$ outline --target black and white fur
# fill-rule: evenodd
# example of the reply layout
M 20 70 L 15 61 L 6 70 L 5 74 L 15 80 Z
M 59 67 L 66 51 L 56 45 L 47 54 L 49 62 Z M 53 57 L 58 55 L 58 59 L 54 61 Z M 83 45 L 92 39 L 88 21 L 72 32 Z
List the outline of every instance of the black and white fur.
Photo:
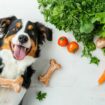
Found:
M 43 43 L 45 40 L 46 39 L 50 41 L 52 40 L 52 30 L 42 24 L 38 22 L 34 23 L 30 21 L 23 23 L 22 27 L 20 29 L 16 29 L 15 32 L 11 30 L 14 28 L 16 28 L 15 25 L 17 21 L 22 21 L 21 19 L 17 19 L 14 15 L 13 17 L 11 17 L 0 19 L 0 43 L 1 41 L 0 46 L 4 45 L 3 44 L 3 38 L 12 35 L 16 34 L 14 38 L 12 39 L 12 43 L 15 44 L 19 44 L 19 39 L 18 41 L 19 36 L 23 35 L 27 37 L 28 39 L 28 41 L 27 42 L 22 44 L 22 46 L 27 47 L 25 48 L 30 48 L 31 46 L 31 39 L 34 40 L 35 43 L 37 43 L 37 47 L 38 47 L 34 57 L 30 56 L 26 56 L 23 60 L 18 60 L 14 58 L 12 53 L 11 50 L 5 49 L 1 49 L 0 52 L 0 60 L 2 63 L 2 65 L 0 65 L 0 76 L 2 76 L 9 79 L 14 79 L 18 77 L 18 76 L 22 76 L 24 80 L 23 85 L 22 83 L 22 88 L 20 92 L 21 93 L 16 93 L 13 91 L 9 89 L 3 88 L 0 87 L 0 105 L 19 105 L 16 103 L 23 99 L 23 97 L 30 85 L 31 81 L 32 73 L 33 75 L 34 71 L 31 66 L 36 60 L 39 57 L 40 49 L 39 45 L 43 44 Z M 27 25 L 29 25 L 30 23 L 33 27 L 33 30 L 30 31 L 26 29 Z M 7 24 L 6 22 L 8 19 L 9 23 Z

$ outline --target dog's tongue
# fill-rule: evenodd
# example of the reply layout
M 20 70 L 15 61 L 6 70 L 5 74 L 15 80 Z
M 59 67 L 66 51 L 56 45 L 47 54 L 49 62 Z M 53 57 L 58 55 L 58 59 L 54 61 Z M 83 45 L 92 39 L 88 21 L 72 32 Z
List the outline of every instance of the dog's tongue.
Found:
M 13 54 L 14 52 L 14 57 L 19 60 L 25 59 L 23 58 L 26 56 L 26 52 L 24 47 L 16 45 L 15 45 L 14 50 Z

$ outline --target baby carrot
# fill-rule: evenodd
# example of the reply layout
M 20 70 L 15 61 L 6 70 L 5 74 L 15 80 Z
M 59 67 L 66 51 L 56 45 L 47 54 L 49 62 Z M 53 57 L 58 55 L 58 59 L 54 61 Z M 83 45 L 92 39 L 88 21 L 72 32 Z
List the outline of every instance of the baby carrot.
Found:
M 100 77 L 98 81 L 99 84 L 103 84 L 105 81 L 105 70 Z

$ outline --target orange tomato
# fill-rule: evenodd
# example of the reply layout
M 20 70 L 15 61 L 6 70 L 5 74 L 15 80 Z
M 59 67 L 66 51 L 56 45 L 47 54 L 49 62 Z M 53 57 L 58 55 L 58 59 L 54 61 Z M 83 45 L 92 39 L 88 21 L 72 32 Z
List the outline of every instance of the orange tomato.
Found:
M 58 45 L 62 47 L 64 47 L 68 45 L 68 39 L 64 36 L 63 36 L 59 38 L 58 41 Z
M 79 48 L 79 46 L 77 42 L 74 41 L 70 42 L 67 46 L 67 50 L 71 53 L 75 53 Z

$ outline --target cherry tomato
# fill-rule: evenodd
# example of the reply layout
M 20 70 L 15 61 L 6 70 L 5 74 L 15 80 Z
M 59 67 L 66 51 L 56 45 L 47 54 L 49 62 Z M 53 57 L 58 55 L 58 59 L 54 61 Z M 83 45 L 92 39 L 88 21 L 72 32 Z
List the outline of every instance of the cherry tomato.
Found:
M 67 46 L 67 50 L 71 53 L 75 53 L 79 48 L 79 46 L 77 42 L 74 41 L 70 42 Z
M 68 39 L 64 36 L 63 36 L 59 38 L 58 41 L 58 45 L 62 47 L 64 47 L 68 45 Z

